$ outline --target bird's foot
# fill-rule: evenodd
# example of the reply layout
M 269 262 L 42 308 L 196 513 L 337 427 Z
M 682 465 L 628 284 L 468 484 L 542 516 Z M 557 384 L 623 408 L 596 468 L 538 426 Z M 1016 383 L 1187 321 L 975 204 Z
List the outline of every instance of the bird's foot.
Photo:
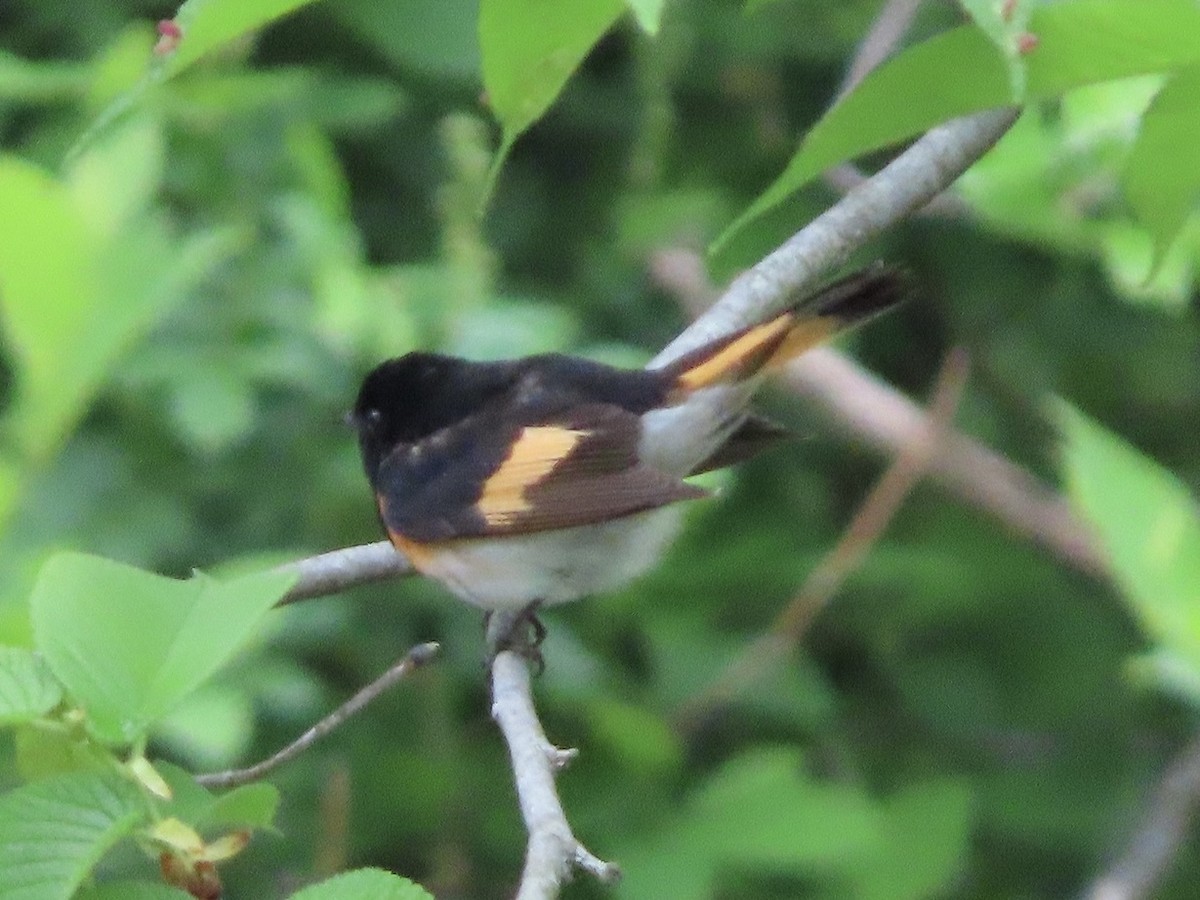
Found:
M 537 616 L 537 612 L 541 605 L 541 600 L 530 603 L 515 613 L 488 611 L 485 615 L 485 625 L 489 647 L 488 662 L 489 672 L 493 661 L 500 652 L 509 651 L 521 656 L 534 666 L 535 675 L 541 675 L 545 668 L 545 662 L 540 648 L 547 634 L 546 628 Z

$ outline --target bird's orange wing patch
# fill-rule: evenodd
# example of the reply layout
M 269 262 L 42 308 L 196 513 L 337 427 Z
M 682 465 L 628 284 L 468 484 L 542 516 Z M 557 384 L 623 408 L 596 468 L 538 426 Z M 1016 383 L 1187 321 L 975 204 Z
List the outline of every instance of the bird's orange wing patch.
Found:
M 485 482 L 476 509 L 488 525 L 501 527 L 511 524 L 517 517 L 533 509 L 527 492 L 546 479 L 555 466 L 568 457 L 580 442 L 592 433 L 586 430 L 546 425 L 524 427 L 514 442 L 508 455 L 499 467 Z

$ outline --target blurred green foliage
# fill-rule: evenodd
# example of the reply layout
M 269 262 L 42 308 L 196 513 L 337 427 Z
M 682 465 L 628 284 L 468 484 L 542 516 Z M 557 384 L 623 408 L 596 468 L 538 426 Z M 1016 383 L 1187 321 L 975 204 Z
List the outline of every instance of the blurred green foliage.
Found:
M 550 738 L 584 751 L 559 784 L 578 836 L 628 872 L 615 891 L 577 880 L 569 897 L 1056 897 L 1074 893 L 1117 851 L 1151 783 L 1196 721 L 1196 497 L 1200 490 L 1200 316 L 1194 285 L 1200 238 L 1195 211 L 1195 5 L 1173 0 L 1024 4 L 1017 20 L 1046 37 L 1033 54 L 1012 53 L 1019 29 L 968 3 L 985 32 L 964 31 L 948 4 L 923 7 L 909 49 L 796 145 L 822 114 L 878 3 L 809 0 L 637 2 L 583 0 L 551 28 L 517 27 L 536 5 L 509 0 L 185 3 L 179 47 L 156 55 L 154 21 L 176 10 L 143 0 L 8 0 L 0 15 L 0 714 L 0 773 L 0 843 L 23 838 L 22 819 L 85 825 L 76 845 L 55 844 L 54 877 L 69 890 L 145 815 L 146 796 L 105 768 L 115 757 L 31 725 L 69 700 L 94 707 L 93 735 L 198 773 L 272 753 L 420 640 L 441 641 L 441 659 L 277 774 L 276 824 L 221 869 L 231 897 L 275 897 L 353 866 L 385 867 L 444 897 L 508 897 L 525 848 L 504 748 L 488 717 L 478 614 L 416 578 L 271 612 L 232 663 L 195 686 L 242 643 L 255 620 L 181 621 L 205 582 L 162 582 L 111 563 L 37 578 L 53 551 L 76 550 L 177 578 L 201 567 L 232 598 L 268 563 L 377 539 L 373 508 L 343 414 L 362 375 L 379 360 L 420 346 L 486 358 L 562 349 L 637 365 L 680 329 L 686 316 L 646 269 L 656 250 L 711 244 L 761 195 L 767 198 L 715 260 L 720 273 L 751 260 L 832 200 L 812 175 L 956 112 L 1025 93 L 1038 99 L 1000 145 L 961 181 L 970 216 L 911 221 L 863 253 L 904 263 L 918 288 L 908 307 L 851 339 L 855 355 L 900 388 L 920 396 L 949 345 L 970 349 L 974 374 L 958 417 L 962 429 L 1054 481 L 1059 427 L 1070 490 L 1115 564 L 1113 584 L 1082 576 L 931 487 L 917 490 L 877 548 L 785 664 L 701 720 L 682 712 L 764 628 L 839 534 L 881 465 L 781 396 L 771 409 L 806 437 L 726 475 L 721 496 L 692 510 L 688 530 L 660 569 L 629 590 L 549 613 L 548 670 L 535 685 Z M 274 792 L 215 800 L 160 762 L 183 819 L 222 828 L 271 822 Z M 153 861 L 122 844 L 80 897 L 179 896 L 122 880 L 152 875 Z M 315 896 L 420 896 L 420 890 L 367 869 L 326 882 Z M 1159 896 L 1191 898 L 1200 863 L 1193 840 Z M 105 710 L 102 692 L 90 654 L 130 685 Z M 109 627 L 147 642 L 102 656 Z M 984 86 L 954 65 L 988 59 Z M 175 628 L 213 641 L 165 646 Z

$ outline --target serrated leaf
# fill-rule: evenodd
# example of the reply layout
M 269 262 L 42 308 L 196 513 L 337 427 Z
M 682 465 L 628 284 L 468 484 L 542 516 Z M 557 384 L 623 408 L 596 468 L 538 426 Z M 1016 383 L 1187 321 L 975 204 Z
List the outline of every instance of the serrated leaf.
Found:
M 492 168 L 494 173 L 517 137 L 546 111 L 593 46 L 612 26 L 624 10 L 621 0 L 570 0 L 566 3 L 543 0 L 481 0 L 478 27 L 483 79 L 489 105 L 503 129 L 503 143 Z
M 62 700 L 62 689 L 43 660 L 34 653 L 20 648 L 0 647 L 0 727 L 32 721 L 54 708 Z
M 111 770 L 112 759 L 109 752 L 84 736 L 59 727 L 46 727 L 37 722 L 17 728 L 15 734 L 16 770 L 24 780 L 31 781 L 70 772 L 89 771 L 94 772 Z
M 433 900 L 433 896 L 420 886 L 409 880 L 380 869 L 361 869 L 341 874 L 292 894 L 290 900 Z
M 28 784 L 0 797 L 0 896 L 8 900 L 67 900 L 97 862 L 118 841 L 132 831 L 147 815 L 136 787 L 109 776 L 90 773 L 72 773 Z
M 820 173 L 837 164 L 912 137 L 942 121 L 1009 103 L 1010 79 L 1004 56 L 977 28 L 966 26 L 943 33 L 905 50 L 870 73 L 857 88 L 813 126 L 779 178 L 713 243 L 712 252 L 719 253 L 738 231 L 791 196 Z M 1039 44 L 1026 56 L 1026 99 L 1050 98 L 1078 86 L 1130 76 L 1175 70 L 1200 62 L 1200 7 L 1188 0 L 1079 0 L 1037 7 L 1028 25 Z
M 101 740 L 116 744 L 128 744 L 144 736 L 151 725 L 237 652 L 260 620 L 293 582 L 295 577 L 267 571 L 222 582 L 200 574 L 187 581 L 169 579 L 91 555 L 68 553 L 53 556 L 42 568 L 30 601 L 36 642 L 53 671 L 86 711 L 90 727 Z
M 1200 200 L 1200 170 L 1195 161 L 1194 148 L 1200 145 L 1200 66 L 1179 74 L 1162 88 L 1143 117 L 1140 132 L 1130 152 L 1122 179 L 1122 187 L 1135 215 L 1154 237 L 1154 253 L 1149 275 L 1153 276 L 1161 266 L 1167 251 Z
M 1151 638 L 1200 671 L 1200 519 L 1195 502 L 1183 484 L 1164 468 L 1066 403 L 1058 404 L 1055 411 L 1064 439 L 1063 460 L 1069 496 L 1080 513 L 1094 528 L 1123 592 Z

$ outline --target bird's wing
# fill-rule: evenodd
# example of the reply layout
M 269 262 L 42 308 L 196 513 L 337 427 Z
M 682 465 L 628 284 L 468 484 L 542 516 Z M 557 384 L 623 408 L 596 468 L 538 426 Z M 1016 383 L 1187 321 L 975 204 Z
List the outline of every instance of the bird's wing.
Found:
M 400 448 L 384 461 L 377 486 L 381 515 L 389 532 L 411 541 L 436 541 L 461 537 L 520 534 L 602 522 L 687 499 L 705 496 L 706 492 L 639 461 L 640 416 L 612 404 L 586 403 L 511 424 L 500 414 L 473 417 L 410 446 Z

